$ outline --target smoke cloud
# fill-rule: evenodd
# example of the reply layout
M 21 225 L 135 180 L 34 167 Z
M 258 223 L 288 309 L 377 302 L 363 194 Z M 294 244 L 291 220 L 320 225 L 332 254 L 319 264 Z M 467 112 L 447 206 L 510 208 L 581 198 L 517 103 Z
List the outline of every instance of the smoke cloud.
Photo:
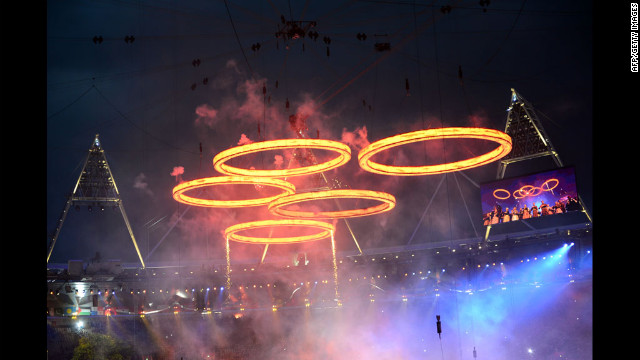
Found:
M 184 167 L 180 166 L 175 166 L 170 174 L 170 175 L 176 178 L 176 182 L 180 183 L 182 180 L 181 174 L 182 176 L 184 173 Z
M 356 128 L 353 132 L 349 132 L 345 127 L 342 131 L 341 141 L 351 147 L 356 151 L 360 151 L 361 150 L 370 144 L 369 140 L 367 138 L 367 130 L 366 125 L 362 127 Z
M 240 140 L 238 141 L 237 145 L 241 145 L 250 144 L 254 142 L 248 138 L 245 134 L 241 134 Z
M 197 107 L 195 111 L 197 116 L 195 123 L 196 127 L 203 126 L 214 130 L 220 118 L 218 115 L 218 111 L 207 104 L 204 104 Z
M 153 197 L 153 193 L 149 187 L 145 173 L 141 173 L 135 177 L 133 187 L 140 190 L 146 194 Z
M 274 86 L 275 80 L 244 73 L 235 61 L 231 60 L 225 65 L 229 71 L 222 72 L 210 83 L 220 95 L 196 107 L 193 127 L 197 130 L 212 130 L 196 132 L 204 144 L 215 153 L 233 147 L 257 141 L 291 138 L 301 136 L 339 141 L 351 147 L 352 160 L 338 169 L 325 172 L 324 177 L 328 183 L 350 188 L 383 191 L 396 197 L 398 202 L 394 210 L 371 219 L 360 218 L 349 220 L 351 229 L 345 227 L 345 221 L 339 221 L 336 235 L 338 250 L 354 249 L 355 244 L 351 230 L 363 247 L 388 246 L 390 239 L 396 244 L 409 241 L 411 235 L 414 243 L 427 241 L 431 238 L 451 237 L 457 231 L 466 236 L 473 236 L 474 228 L 468 223 L 452 228 L 448 217 L 467 218 L 477 212 L 479 219 L 481 215 L 477 209 L 462 209 L 462 216 L 452 209 L 465 206 L 461 196 L 473 196 L 473 191 L 468 191 L 468 182 L 456 182 L 450 173 L 440 191 L 435 190 L 443 176 L 411 177 L 377 175 L 364 171 L 357 163 L 358 152 L 381 137 L 372 138 L 370 126 L 344 121 L 348 106 L 344 104 L 330 107 L 320 106 L 311 94 L 301 93 L 286 97 Z M 174 231 L 177 239 L 188 238 L 194 256 L 202 256 L 201 250 L 205 238 L 219 238 L 226 227 L 235 223 L 274 218 L 266 209 L 231 209 L 219 210 L 193 209 L 179 221 L 189 225 L 178 225 Z M 421 142 L 384 151 L 375 156 L 375 162 L 404 166 L 443 163 L 458 158 L 477 156 L 486 150 L 472 142 L 450 140 Z M 273 153 L 244 156 L 240 159 L 242 167 L 259 169 L 304 166 L 294 154 L 294 149 L 283 149 Z M 419 118 L 401 117 L 386 125 L 385 136 L 423 129 L 425 125 L 447 127 L 441 119 L 428 113 Z M 207 196 L 218 199 L 233 199 L 259 197 L 273 190 L 266 187 L 225 186 L 207 189 Z M 328 186 L 325 180 L 311 176 L 288 178 L 299 190 Z M 482 126 L 490 122 L 483 110 L 478 110 L 466 119 L 470 126 Z M 261 251 L 236 245 L 235 256 L 262 256 Z M 312 151 L 320 163 L 334 156 L 331 152 Z M 293 251 L 272 247 L 267 255 L 288 254 Z M 185 171 L 176 168 L 172 174 L 179 182 Z M 318 210 L 317 204 L 305 204 L 305 209 Z M 316 244 L 310 244 L 310 248 L 324 249 Z M 428 205 L 430 211 L 421 217 Z M 220 256 L 221 250 L 218 245 L 216 254 Z M 211 211 L 219 214 L 212 218 Z M 447 197 L 446 188 L 451 195 Z

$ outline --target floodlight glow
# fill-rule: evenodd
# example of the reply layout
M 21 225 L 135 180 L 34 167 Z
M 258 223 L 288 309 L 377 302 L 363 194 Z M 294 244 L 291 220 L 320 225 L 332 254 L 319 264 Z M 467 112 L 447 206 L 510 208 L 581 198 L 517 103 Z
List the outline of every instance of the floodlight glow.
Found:
M 395 197 L 389 194 L 382 192 L 367 190 L 341 189 L 332 189 L 334 190 L 319 191 L 294 194 L 281 197 L 275 200 L 268 205 L 268 210 L 273 214 L 289 218 L 328 219 L 359 217 L 371 215 L 389 211 L 395 207 Z M 315 211 L 289 210 L 285 209 L 286 206 L 308 201 L 331 199 L 338 199 L 340 198 L 365 199 L 379 201 L 382 203 L 380 204 L 366 208 L 335 211 Z
M 174 187 L 173 192 L 173 198 L 177 201 L 185 204 L 206 207 L 248 207 L 265 205 L 282 196 L 295 193 L 295 185 L 281 179 L 263 178 L 259 178 L 244 176 L 220 176 L 218 177 L 211 177 L 198 179 L 184 182 Z M 236 184 L 274 187 L 283 191 L 279 194 L 262 198 L 239 200 L 218 200 L 197 198 L 185 195 L 185 192 L 208 186 L 223 185 L 236 185 Z
M 512 150 L 512 141 L 510 136 L 500 131 L 482 128 L 471 128 L 454 127 L 450 128 L 438 128 L 416 131 L 397 135 L 382 139 L 370 144 L 359 152 L 358 159 L 360 165 L 364 170 L 375 173 L 389 175 L 411 176 L 437 174 L 464 170 L 484 165 L 497 160 L 507 155 Z M 493 141 L 499 144 L 497 148 L 485 154 L 471 158 L 454 162 L 435 165 L 413 166 L 391 166 L 370 161 L 373 156 L 386 150 L 402 145 L 423 141 L 441 139 L 456 139 L 458 138 L 472 138 Z
M 348 145 L 336 141 L 321 139 L 314 139 L 302 138 L 300 139 L 282 139 L 265 141 L 247 144 L 228 149 L 221 152 L 216 155 L 213 160 L 214 169 L 223 174 L 230 175 L 239 175 L 250 176 L 283 178 L 297 176 L 314 174 L 330 170 L 345 164 L 351 159 L 351 151 Z M 262 169 L 262 170 L 238 168 L 225 164 L 230 160 L 237 157 L 263 151 L 290 149 L 299 149 L 297 148 L 312 149 L 318 149 L 336 152 L 338 156 L 328 161 L 298 168 L 274 169 Z

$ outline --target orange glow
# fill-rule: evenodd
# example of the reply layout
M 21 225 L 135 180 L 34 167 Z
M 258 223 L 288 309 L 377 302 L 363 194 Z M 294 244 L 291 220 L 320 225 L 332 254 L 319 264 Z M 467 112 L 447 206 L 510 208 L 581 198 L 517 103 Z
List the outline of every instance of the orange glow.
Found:
M 512 141 L 510 136 L 500 131 L 482 128 L 469 128 L 456 127 L 452 128 L 438 128 L 416 131 L 397 135 L 379 140 L 369 145 L 360 151 L 358 158 L 359 164 L 364 170 L 375 173 L 389 175 L 411 176 L 437 174 L 463 170 L 484 165 L 497 160 L 505 156 L 511 151 Z M 391 166 L 373 162 L 370 158 L 381 152 L 402 145 L 422 141 L 441 139 L 455 139 L 458 138 L 472 138 L 493 141 L 499 144 L 497 148 L 485 154 L 472 158 L 444 164 L 417 166 Z
M 285 180 L 266 178 L 259 178 L 239 176 L 221 176 L 217 177 L 211 177 L 198 179 L 184 182 L 174 187 L 173 192 L 173 198 L 177 201 L 185 204 L 206 207 L 248 207 L 265 205 L 274 200 L 282 196 L 295 193 L 295 186 Z M 223 185 L 234 185 L 236 184 L 269 186 L 281 189 L 283 192 L 273 196 L 261 198 L 240 200 L 220 200 L 197 198 L 185 195 L 185 192 L 208 186 Z
M 381 213 L 393 209 L 396 203 L 395 197 L 389 194 L 381 192 L 366 190 L 340 189 L 310 192 L 288 195 L 277 199 L 268 205 L 268 209 L 272 214 L 290 218 L 319 218 L 328 219 L 357 217 L 371 215 Z M 381 204 L 367 208 L 335 211 L 327 211 L 315 212 L 311 211 L 289 210 L 283 209 L 286 206 L 306 201 L 332 199 L 337 199 L 339 198 L 350 198 L 376 200 L 382 202 Z
M 496 198 L 500 200 L 504 200 L 509 198 L 511 195 L 509 191 L 505 189 L 496 189 L 495 191 L 494 189 L 493 196 Z M 502 192 L 506 193 L 506 196 L 502 197 L 497 196 L 496 193 L 498 192 Z
M 214 169 L 221 173 L 228 175 L 238 175 L 281 178 L 313 174 L 323 172 L 343 165 L 349 161 L 351 157 L 350 147 L 345 144 L 335 141 L 320 139 L 279 139 L 242 145 L 222 151 L 215 156 L 213 160 Z M 292 149 L 293 148 L 306 148 L 326 150 L 338 153 L 338 156 L 328 161 L 308 166 L 296 168 L 276 169 L 268 169 L 262 170 L 238 168 L 226 164 L 230 159 L 258 152 L 272 150 Z
M 296 219 L 286 219 L 284 220 L 266 220 L 243 223 L 230 226 L 225 231 L 224 235 L 230 240 L 246 243 L 273 244 L 286 244 L 307 242 L 314 241 L 330 237 L 335 228 L 332 224 L 320 221 Z M 239 235 L 238 232 L 264 228 L 271 228 L 274 227 L 308 227 L 321 230 L 315 234 L 305 235 L 284 237 L 268 238 Z

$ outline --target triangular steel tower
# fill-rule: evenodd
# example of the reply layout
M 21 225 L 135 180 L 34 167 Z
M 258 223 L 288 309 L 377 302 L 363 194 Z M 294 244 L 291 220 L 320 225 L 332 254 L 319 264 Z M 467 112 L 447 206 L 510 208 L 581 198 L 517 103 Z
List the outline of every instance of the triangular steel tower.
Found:
M 504 132 L 512 138 L 512 151 L 500 161 L 497 175 L 497 179 L 503 179 L 508 164 L 545 156 L 551 156 L 558 168 L 564 167 L 561 160 L 540 122 L 531 104 L 522 97 L 515 89 L 511 88 L 512 93 Z M 583 211 L 591 222 L 591 217 L 585 206 L 580 196 L 578 195 Z M 492 226 L 488 224 L 485 235 L 484 240 L 487 241 L 491 227 Z
M 67 199 L 63 210 L 51 239 L 47 257 L 47 264 L 49 260 L 62 226 L 71 206 L 79 206 L 83 205 L 104 207 L 105 206 L 117 206 L 120 210 L 136 251 L 139 257 L 143 268 L 146 268 L 126 214 L 114 179 L 99 140 L 99 135 L 96 135 L 90 149 L 82 170 L 71 194 Z
M 551 142 L 537 116 L 531 104 L 512 88 L 511 90 L 512 94 L 507 116 L 506 126 L 504 132 L 512 138 L 513 146 L 511 152 L 500 161 L 497 176 L 498 180 L 503 178 L 508 164 L 544 156 L 551 156 L 558 167 L 563 166 L 558 154 Z

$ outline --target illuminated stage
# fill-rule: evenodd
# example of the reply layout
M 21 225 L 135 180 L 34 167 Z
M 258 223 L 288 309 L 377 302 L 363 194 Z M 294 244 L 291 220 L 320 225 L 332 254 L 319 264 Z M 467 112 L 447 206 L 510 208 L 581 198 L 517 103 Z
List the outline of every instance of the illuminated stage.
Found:
M 573 222 L 573 226 L 540 228 L 534 233 L 511 233 L 511 237 L 498 234 L 491 242 L 448 241 L 432 246 L 374 249 L 366 256 L 338 253 L 340 301 L 336 301 L 330 261 L 311 258 L 309 264 L 271 261 L 261 265 L 234 262 L 233 267 L 233 290 L 227 290 L 223 259 L 211 268 L 189 263 L 179 267 L 150 265 L 145 271 L 126 267 L 109 279 L 98 273 L 66 282 L 67 288 L 51 276 L 49 301 L 76 298 L 82 303 L 96 298 L 95 314 L 85 313 L 76 314 L 54 313 L 47 320 L 50 359 L 65 355 L 65 347 L 81 334 L 94 333 L 135 341 L 136 351 L 150 358 L 285 359 L 344 359 L 359 358 L 382 359 L 472 359 L 474 348 L 478 358 L 506 359 L 523 358 L 591 359 L 592 312 L 592 244 L 590 227 Z M 441 318 L 441 333 L 437 333 L 436 316 Z M 95 283 L 93 288 L 80 288 Z
M 577 281 L 573 283 L 544 284 L 538 287 L 527 285 L 490 289 L 475 293 L 445 291 L 438 297 L 412 297 L 405 301 L 401 300 L 362 299 L 359 303 L 336 308 L 314 308 L 296 307 L 281 309 L 248 310 L 232 314 L 169 313 L 141 318 L 131 316 L 89 317 L 83 318 L 85 331 L 98 331 L 136 340 L 136 348 L 150 358 L 221 359 L 410 359 L 438 359 L 473 358 L 474 348 L 478 358 L 509 359 L 541 358 L 546 359 L 588 359 L 592 357 L 589 337 L 592 331 L 590 298 L 592 289 L 590 281 Z M 80 331 L 76 325 L 80 320 L 68 321 L 69 328 L 62 328 L 63 319 L 51 319 L 48 323 L 57 322 L 56 326 L 47 326 L 51 341 L 62 341 L 68 334 Z M 440 315 L 442 326 L 439 338 L 436 326 L 436 315 Z

